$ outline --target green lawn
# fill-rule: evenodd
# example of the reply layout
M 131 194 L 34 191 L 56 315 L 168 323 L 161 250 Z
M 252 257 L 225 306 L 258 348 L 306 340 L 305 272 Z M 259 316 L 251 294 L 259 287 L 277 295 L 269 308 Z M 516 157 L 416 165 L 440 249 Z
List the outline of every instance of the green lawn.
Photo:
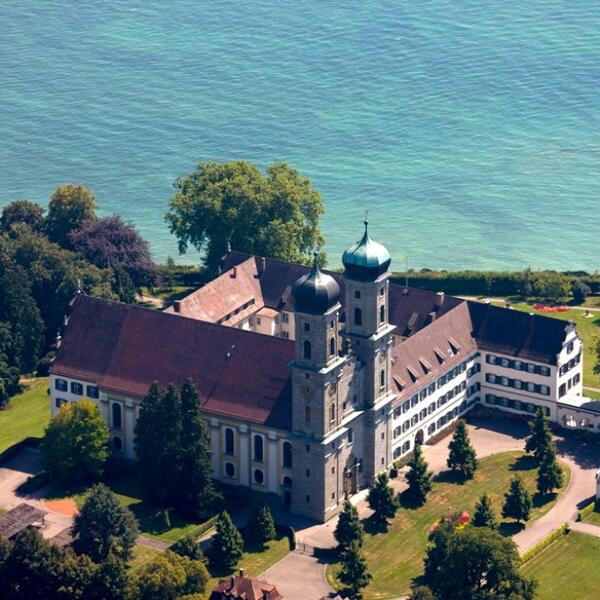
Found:
M 41 437 L 50 418 L 50 402 L 48 394 L 48 378 L 33 379 L 27 384 L 27 388 L 24 392 L 13 397 L 7 410 L 0 411 L 0 453 L 26 437 Z
M 594 525 L 600 526 L 600 512 L 596 510 L 583 519 L 583 521 Z
M 373 576 L 373 582 L 365 591 L 365 599 L 395 598 L 408 592 L 413 579 L 422 573 L 423 563 L 429 530 L 440 517 L 452 511 L 466 511 L 472 515 L 476 501 L 484 492 L 491 496 L 496 513 L 500 514 L 504 494 L 508 488 L 510 479 L 517 473 L 522 476 L 528 489 L 533 492 L 535 488 L 536 469 L 533 459 L 518 452 L 509 452 L 495 455 L 481 459 L 479 468 L 473 480 L 462 485 L 448 481 L 448 477 L 443 474 L 439 477 L 425 505 L 417 509 L 401 508 L 392 522 L 387 533 L 366 534 L 364 551 L 368 566 Z M 544 502 L 535 497 L 531 520 L 537 519 L 551 508 L 557 498 Z M 328 567 L 327 575 L 330 582 L 336 587 L 335 575 L 339 570 L 338 564 Z M 502 530 L 506 535 L 516 533 L 516 525 L 508 521 L 502 524 Z M 570 473 L 564 464 L 565 482 L 569 481 Z
M 564 320 L 570 320 L 574 322 L 581 337 L 584 345 L 584 356 L 583 375 L 584 385 L 592 387 L 600 387 L 600 377 L 593 373 L 593 369 L 595 362 L 594 349 L 596 340 L 600 335 L 600 312 L 591 313 L 590 317 L 585 317 L 585 311 L 573 309 L 560 313 L 544 313 L 536 311 L 532 305 L 522 303 L 510 304 L 514 309 Z M 586 394 L 590 395 L 587 391 Z
M 538 580 L 539 584 L 537 595 L 541 600 L 589 600 L 600 597 L 600 568 L 598 568 L 598 558 L 600 554 L 600 538 L 572 532 L 556 541 L 539 555 L 527 563 L 522 570 L 524 575 Z

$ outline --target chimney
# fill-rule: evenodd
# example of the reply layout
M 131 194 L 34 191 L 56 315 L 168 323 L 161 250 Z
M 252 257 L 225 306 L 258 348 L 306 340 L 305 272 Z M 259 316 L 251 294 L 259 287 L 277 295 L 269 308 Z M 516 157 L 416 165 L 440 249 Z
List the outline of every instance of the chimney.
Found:
M 237 275 L 237 267 L 234 266 L 231 270 L 230 278 L 235 279 Z
M 240 578 L 244 578 L 244 569 L 242 568 L 240 568 L 239 573 Z
M 179 313 L 181 312 L 181 301 L 179 300 L 175 300 L 173 303 L 174 312 Z
M 443 291 L 439 291 L 436 295 L 436 306 L 437 308 L 441 308 L 443 306 L 445 298 L 445 294 Z
M 427 319 L 426 320 L 426 324 L 429 324 L 435 321 L 436 317 L 436 313 L 435 311 L 431 311 L 428 315 Z
M 266 261 L 265 257 L 259 257 L 258 264 L 258 275 L 260 278 L 266 269 Z

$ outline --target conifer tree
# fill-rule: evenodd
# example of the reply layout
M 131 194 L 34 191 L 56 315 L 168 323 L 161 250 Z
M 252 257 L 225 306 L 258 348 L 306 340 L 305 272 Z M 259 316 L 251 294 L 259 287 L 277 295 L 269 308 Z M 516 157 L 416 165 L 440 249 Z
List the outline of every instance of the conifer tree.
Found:
M 398 503 L 393 490 L 389 485 L 389 478 L 387 473 L 381 473 L 375 477 L 375 481 L 370 487 L 367 500 L 370 508 L 374 511 L 373 520 L 376 525 L 383 528 L 387 528 L 387 520 L 394 517 L 398 507 Z
M 234 568 L 242 557 L 243 551 L 243 540 L 240 533 L 233 523 L 228 513 L 224 510 L 219 516 L 216 525 L 216 532 L 212 540 L 211 551 L 211 561 L 215 564 L 230 569 Z
M 187 379 L 181 389 L 180 411 L 181 433 L 177 451 L 178 455 L 176 466 L 178 472 L 177 479 L 177 491 L 175 497 L 176 504 L 180 512 L 195 517 L 206 517 L 213 513 L 220 503 L 222 498 L 215 488 L 212 479 L 211 449 L 209 433 L 206 424 L 199 411 L 199 401 L 197 389 L 191 379 Z
M 365 560 L 361 553 L 361 549 L 357 543 L 353 542 L 346 551 L 342 554 L 341 561 L 342 568 L 339 575 L 339 580 L 347 586 L 351 594 L 351 598 L 361 599 L 362 595 L 362 591 L 369 583 L 372 579 L 372 576 L 368 570 Z
M 497 520 L 492 507 L 490 498 L 487 494 L 483 494 L 479 499 L 475 507 L 475 510 L 473 518 L 471 522 L 474 527 L 487 527 L 494 530 L 497 529 L 498 525 Z
M 531 498 L 523 483 L 522 477 L 516 476 L 511 482 L 509 490 L 505 495 L 505 500 L 502 512 L 503 518 L 514 518 L 518 523 L 529 520 L 531 508 Z
M 350 501 L 346 500 L 344 504 L 343 511 L 340 513 L 334 534 L 336 540 L 342 550 L 346 550 L 350 546 L 352 542 L 356 542 L 359 547 L 362 547 L 364 532 L 363 527 L 358 515 L 357 509 Z
M 478 465 L 475 451 L 470 442 L 469 435 L 464 420 L 459 419 L 452 439 L 449 445 L 449 455 L 447 461 L 447 466 L 455 473 L 464 480 L 472 478 Z
M 247 527 L 245 531 L 247 541 L 252 544 L 258 545 L 262 545 L 276 537 L 276 530 L 274 521 L 269 507 L 263 502 L 254 504 Z
M 549 421 L 542 408 L 538 407 L 536 414 L 535 420 L 529 424 L 530 430 L 530 434 L 526 440 L 525 451 L 533 454 L 538 461 L 540 461 L 545 452 L 549 449 L 553 447 L 552 436 Z
M 550 447 L 541 458 L 538 469 L 537 480 L 537 489 L 540 494 L 544 495 L 552 492 L 563 485 L 564 479 L 563 472 L 556 459 L 556 454 L 552 446 Z
M 409 470 L 405 476 L 408 483 L 407 495 L 415 502 L 421 504 L 425 502 L 427 495 L 430 491 L 432 486 L 431 477 L 432 479 L 432 473 L 428 471 L 428 466 L 422 454 L 422 450 L 420 444 L 416 444 L 414 450 L 413 454 L 408 464 Z

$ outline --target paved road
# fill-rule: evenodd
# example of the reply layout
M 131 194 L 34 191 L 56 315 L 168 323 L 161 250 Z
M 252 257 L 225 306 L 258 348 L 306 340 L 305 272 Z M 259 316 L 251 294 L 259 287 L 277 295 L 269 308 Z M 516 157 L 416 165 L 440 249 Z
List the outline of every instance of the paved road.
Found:
M 600 527 L 595 525 L 583 522 L 575 522 L 570 525 L 572 530 L 581 533 L 589 535 L 596 537 L 600 537 Z

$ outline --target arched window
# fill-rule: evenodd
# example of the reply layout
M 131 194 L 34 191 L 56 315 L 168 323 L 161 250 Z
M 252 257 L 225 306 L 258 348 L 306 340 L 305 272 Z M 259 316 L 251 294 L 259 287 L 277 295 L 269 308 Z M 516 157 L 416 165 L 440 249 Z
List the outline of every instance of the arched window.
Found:
M 330 356 L 334 356 L 335 354 L 335 341 L 333 337 L 330 340 Z
M 380 373 L 380 387 L 383 388 L 385 387 L 385 370 L 381 370 Z
M 235 475 L 235 468 L 234 464 L 233 464 L 229 462 L 225 463 L 225 475 L 230 478 L 233 478 Z
M 355 308 L 354 311 L 354 324 L 360 326 L 362 325 L 362 312 L 360 308 Z
M 333 402 L 330 406 L 330 421 L 335 421 L 336 409 L 336 407 L 334 403 Z
M 122 420 L 121 405 L 118 403 L 112 403 L 112 424 L 113 428 L 117 429 L 121 429 L 122 425 Z
M 233 455 L 235 454 L 234 435 L 234 431 L 230 428 L 225 428 L 225 454 Z
M 292 468 L 292 446 L 290 442 L 285 441 L 283 444 L 283 457 L 282 466 L 286 468 Z
M 304 414 L 305 422 L 306 425 L 309 425 L 311 421 L 311 410 L 309 406 L 306 406 L 304 410 Z
M 305 340 L 303 345 L 303 349 L 304 359 L 311 359 L 312 352 L 311 343 L 307 340 Z
M 254 472 L 254 482 L 261 485 L 264 483 L 264 473 L 263 471 L 259 469 L 255 469 Z
M 264 458 L 263 447 L 263 438 L 259 435 L 254 435 L 254 462 L 263 462 Z
M 293 483 L 291 477 L 287 476 L 285 476 L 282 481 L 283 486 L 288 488 L 292 488 Z
M 383 323 L 385 320 L 385 307 L 386 306 L 382 305 L 380 307 L 380 323 Z

